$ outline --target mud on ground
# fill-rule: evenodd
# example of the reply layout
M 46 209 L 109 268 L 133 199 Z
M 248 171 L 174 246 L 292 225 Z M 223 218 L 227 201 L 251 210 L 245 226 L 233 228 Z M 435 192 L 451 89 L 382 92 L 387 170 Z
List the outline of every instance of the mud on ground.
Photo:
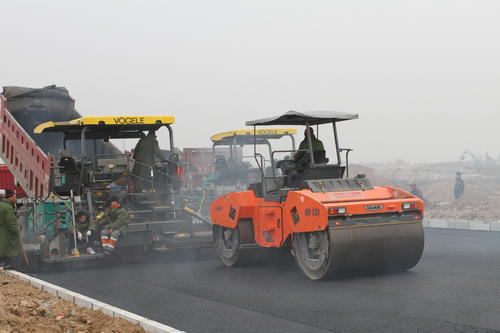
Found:
M 47 333 L 61 332 L 66 333 L 141 333 L 146 331 L 140 326 L 133 324 L 123 319 L 109 317 L 101 312 L 80 307 L 40 290 L 25 282 L 17 280 L 0 271 L 0 333 L 22 333 L 26 332 Z

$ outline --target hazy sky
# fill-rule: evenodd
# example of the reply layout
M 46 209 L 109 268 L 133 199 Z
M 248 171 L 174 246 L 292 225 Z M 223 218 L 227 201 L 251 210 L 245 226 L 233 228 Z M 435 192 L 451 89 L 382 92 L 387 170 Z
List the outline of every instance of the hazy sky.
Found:
M 481 155 L 487 151 L 497 159 L 500 149 L 500 1 L 403 1 L 261 0 L 95 1 L 24 1 L 2 0 L 1 5 L 0 85 L 17 85 L 35 87 L 55 84 L 67 87 L 77 103 L 77 108 L 83 115 L 116 114 L 171 114 L 176 116 L 176 145 L 180 147 L 210 146 L 209 137 L 216 132 L 244 127 L 244 121 L 279 114 L 289 110 L 336 110 L 361 114 L 359 119 L 340 125 L 341 146 L 354 148 L 353 161 L 387 161 L 401 158 L 411 161 L 440 161 L 457 160 L 465 148 Z

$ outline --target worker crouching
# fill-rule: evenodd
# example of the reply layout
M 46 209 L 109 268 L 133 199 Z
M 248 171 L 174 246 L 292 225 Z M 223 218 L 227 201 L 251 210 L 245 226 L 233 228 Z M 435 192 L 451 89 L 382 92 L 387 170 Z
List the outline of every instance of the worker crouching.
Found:
M 105 254 L 110 254 L 115 248 L 116 244 L 120 237 L 126 233 L 127 225 L 128 214 L 126 210 L 121 205 L 115 197 L 113 197 L 109 200 L 109 204 L 105 211 L 105 214 L 101 221 L 99 225 L 99 229 L 101 229 L 101 241 L 103 250 Z
M 77 246 L 79 250 L 84 249 L 86 250 L 87 254 L 95 254 L 95 252 L 92 245 L 95 240 L 94 233 L 90 230 L 91 228 L 90 220 L 85 212 L 77 212 L 75 220 L 75 225 L 71 224 L 69 225 L 68 230 L 69 236 L 70 238 L 75 237 L 74 242 Z

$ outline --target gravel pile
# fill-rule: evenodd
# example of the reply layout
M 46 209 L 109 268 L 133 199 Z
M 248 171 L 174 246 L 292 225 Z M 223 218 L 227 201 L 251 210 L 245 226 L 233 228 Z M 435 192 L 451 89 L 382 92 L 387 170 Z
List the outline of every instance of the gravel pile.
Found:
M 25 282 L 17 280 L 0 271 L 0 333 L 22 333 L 26 332 L 47 333 L 61 332 L 66 333 L 144 333 L 144 329 L 125 320 L 117 318 L 112 318 L 99 311 L 82 308 L 40 290 Z

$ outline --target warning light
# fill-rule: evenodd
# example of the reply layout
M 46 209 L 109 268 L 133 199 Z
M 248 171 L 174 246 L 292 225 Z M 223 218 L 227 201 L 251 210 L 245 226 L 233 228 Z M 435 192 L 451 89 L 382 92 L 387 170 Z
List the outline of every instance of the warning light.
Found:
M 405 210 L 413 209 L 417 209 L 418 208 L 417 203 L 413 202 L 414 203 L 404 203 L 402 204 L 402 208 Z
M 335 224 L 337 226 L 341 226 L 343 223 L 340 221 L 336 221 Z
M 328 211 L 328 215 L 335 215 L 342 214 L 346 214 L 346 208 L 344 207 L 337 207 L 335 208 L 329 208 Z

